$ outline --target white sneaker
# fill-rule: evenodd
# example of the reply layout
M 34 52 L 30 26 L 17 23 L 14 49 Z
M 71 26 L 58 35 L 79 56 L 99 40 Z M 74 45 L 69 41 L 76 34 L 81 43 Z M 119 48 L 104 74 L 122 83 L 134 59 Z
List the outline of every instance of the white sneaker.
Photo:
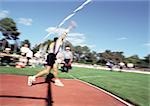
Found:
M 33 76 L 29 76 L 28 79 L 28 86 L 32 86 L 33 82 L 34 80 L 35 82 L 35 77 Z
M 58 79 L 55 80 L 55 85 L 58 86 L 63 87 L 65 85 Z

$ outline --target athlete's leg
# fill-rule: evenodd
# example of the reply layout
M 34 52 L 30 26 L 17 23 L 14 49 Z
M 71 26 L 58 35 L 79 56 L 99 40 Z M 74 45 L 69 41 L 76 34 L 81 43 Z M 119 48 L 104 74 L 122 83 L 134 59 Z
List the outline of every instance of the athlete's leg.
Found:
M 51 66 L 46 66 L 46 68 L 35 75 L 33 76 L 36 78 L 37 78 L 44 75 L 48 75 L 51 69 Z
M 51 69 L 51 66 L 45 66 L 47 67 L 43 70 L 39 72 L 35 75 L 33 76 L 29 76 L 28 79 L 28 85 L 31 86 L 32 86 L 33 81 L 37 80 L 35 79 L 37 78 L 44 75 L 48 75 Z
M 60 80 L 58 77 L 58 64 L 56 62 L 53 66 L 53 71 L 55 72 L 53 72 L 55 79 L 55 85 L 58 86 L 64 86 L 64 85 Z
M 58 64 L 55 63 L 53 66 L 53 73 L 55 78 L 58 79 Z

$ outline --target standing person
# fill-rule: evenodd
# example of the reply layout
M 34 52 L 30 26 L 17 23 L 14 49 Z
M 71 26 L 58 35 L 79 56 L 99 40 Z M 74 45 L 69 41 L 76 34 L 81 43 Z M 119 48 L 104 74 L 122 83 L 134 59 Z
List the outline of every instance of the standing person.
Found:
M 59 51 L 61 44 L 62 46 L 63 40 L 67 35 L 67 32 L 70 30 L 66 31 L 58 38 L 54 38 L 54 42 L 50 44 L 50 48 L 49 53 L 47 56 L 46 64 L 46 68 L 35 75 L 33 76 L 29 76 L 28 79 L 28 85 L 31 86 L 34 80 L 35 82 L 36 78 L 41 77 L 39 76 L 47 75 L 49 74 L 51 69 L 55 70 L 54 71 L 55 83 L 56 86 L 64 86 L 64 85 L 59 79 L 57 76 L 58 73 L 57 64 L 55 64 L 56 56 Z
M 21 50 L 22 59 L 23 57 L 25 61 L 26 58 L 26 64 L 24 65 L 29 65 L 29 58 L 30 60 L 33 56 L 33 52 L 30 50 L 29 46 L 30 45 L 25 43 L 23 46 L 22 48 L 21 46 L 20 52 Z
M 113 67 L 114 65 L 112 61 L 110 60 L 108 62 L 107 60 L 106 66 L 110 69 L 108 70 L 113 71 Z
M 125 65 L 125 63 L 124 62 L 120 62 L 119 64 L 120 72 L 121 72 Z
M 21 48 L 21 50 L 20 48 L 21 54 L 22 56 L 26 56 L 26 55 L 30 49 L 29 50 L 29 45 L 25 43 Z

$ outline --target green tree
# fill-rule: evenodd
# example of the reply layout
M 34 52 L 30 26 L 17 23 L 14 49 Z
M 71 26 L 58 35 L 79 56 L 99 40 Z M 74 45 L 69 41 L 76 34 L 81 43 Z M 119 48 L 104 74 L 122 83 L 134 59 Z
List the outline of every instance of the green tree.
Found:
M 0 22 L 0 31 L 1 31 L 3 36 L 7 39 L 11 39 L 15 40 L 18 39 L 19 34 L 20 36 L 20 31 L 19 33 L 16 25 L 16 24 L 13 19 L 9 18 L 3 18 L 5 19 L 1 19 Z
M 14 47 L 14 51 L 16 49 L 18 44 L 17 39 L 19 39 L 18 36 L 20 35 L 20 31 L 19 33 L 16 25 L 16 24 L 13 19 L 9 18 L 4 18 L 0 20 L 0 30 L 3 36 L 5 37 L 3 38 L 7 40 L 8 39 L 16 41 L 15 42 Z M 2 44 L 3 48 L 5 48 L 4 45 L 5 47 L 4 43 L 3 46 Z
M 109 50 L 104 51 L 106 52 L 100 53 L 99 54 L 100 58 L 103 63 L 106 63 L 103 61 L 106 61 L 110 60 L 114 62 L 115 63 L 123 62 L 124 61 L 124 57 L 123 52 L 113 52 Z
M 137 56 L 139 55 L 132 55 L 134 56 L 127 57 L 125 60 L 126 63 L 132 63 L 136 66 L 138 66 L 138 65 L 140 62 L 141 61 L 139 57 Z
M 94 64 L 97 62 L 97 56 L 96 52 L 92 51 L 93 52 L 90 52 L 85 55 L 85 59 L 87 63 Z
M 74 48 L 75 60 L 76 62 L 77 60 L 77 62 L 81 60 L 82 51 L 82 47 L 80 46 L 75 46 Z
M 148 55 L 143 58 L 145 59 L 140 59 L 140 60 L 137 65 L 137 67 L 142 68 L 146 68 L 150 69 L 150 54 L 148 54 Z M 150 71 L 150 70 L 149 69 L 149 71 Z
M 148 54 L 148 55 L 144 57 L 143 61 L 147 62 L 145 63 L 150 63 L 150 54 Z
M 81 47 L 83 46 L 75 46 L 74 48 L 74 52 L 76 59 L 77 62 L 84 62 L 85 64 L 86 60 L 88 60 L 87 54 L 88 55 L 90 53 L 90 49 L 86 46 Z

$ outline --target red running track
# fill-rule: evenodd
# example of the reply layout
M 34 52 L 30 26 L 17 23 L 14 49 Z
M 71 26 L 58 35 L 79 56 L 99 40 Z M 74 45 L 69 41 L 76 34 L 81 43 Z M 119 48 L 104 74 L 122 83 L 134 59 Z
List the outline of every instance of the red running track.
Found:
M 111 96 L 105 93 L 100 90 L 90 86 L 89 85 L 84 83 L 77 80 L 69 80 L 61 79 L 62 81 L 65 85 L 64 87 L 59 87 L 55 86 L 53 82 L 46 83 L 44 78 L 38 78 L 34 85 L 31 87 L 27 86 L 27 76 L 6 75 L 5 75 L 0 75 L 0 106 L 126 106 L 125 104 Z

